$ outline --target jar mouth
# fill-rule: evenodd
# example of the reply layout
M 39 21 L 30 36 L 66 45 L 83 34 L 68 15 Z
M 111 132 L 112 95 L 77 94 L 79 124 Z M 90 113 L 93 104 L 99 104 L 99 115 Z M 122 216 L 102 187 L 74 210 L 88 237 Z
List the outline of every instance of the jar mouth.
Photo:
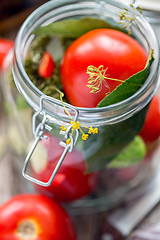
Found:
M 160 4 L 159 0 L 151 0 L 153 1 L 147 0 L 138 0 L 140 1 L 135 0 L 135 4 L 137 1 L 138 3 L 142 8 L 144 10 L 148 11 L 152 11 L 159 12 L 160 10 Z M 131 1 L 129 0 L 123 0 L 128 4 L 130 4 Z
M 105 19 L 106 9 L 111 12 L 112 15 L 115 10 L 117 12 L 125 7 L 125 5 L 115 0 L 103 0 L 105 1 L 88 0 L 78 1 L 74 0 L 64 1 L 54 0 L 46 3 L 33 12 L 26 20 L 21 27 L 18 33 L 15 43 L 13 69 L 13 74 L 16 85 L 18 89 L 32 108 L 38 111 L 40 97 L 44 95 L 32 82 L 25 71 L 24 63 L 27 50 L 31 42 L 34 37 L 32 33 L 35 28 L 44 24 L 49 23 L 51 16 L 53 21 L 59 21 L 59 15 L 64 18 L 71 17 L 77 14 L 78 16 L 82 13 L 88 16 L 93 14 L 97 16 L 100 16 Z M 142 87 L 134 94 L 130 97 L 120 102 L 104 107 L 90 108 L 74 107 L 79 113 L 79 119 L 82 121 L 91 123 L 92 122 L 99 124 L 110 123 L 120 121 L 132 115 L 143 108 L 150 101 L 158 86 L 159 58 L 159 47 L 157 38 L 151 26 L 148 22 L 142 15 L 136 16 L 131 8 L 130 11 L 135 18 L 136 22 L 141 29 L 141 37 L 147 51 L 154 48 L 154 55 L 155 59 L 153 63 L 148 77 Z M 58 99 L 55 104 L 54 100 L 45 104 L 44 111 L 51 117 L 58 119 L 63 119 L 64 121 L 68 121 L 68 117 L 64 113 L 62 104 Z M 56 105 L 56 111 L 51 110 L 51 106 Z M 134 26 L 135 33 L 137 34 L 137 28 Z

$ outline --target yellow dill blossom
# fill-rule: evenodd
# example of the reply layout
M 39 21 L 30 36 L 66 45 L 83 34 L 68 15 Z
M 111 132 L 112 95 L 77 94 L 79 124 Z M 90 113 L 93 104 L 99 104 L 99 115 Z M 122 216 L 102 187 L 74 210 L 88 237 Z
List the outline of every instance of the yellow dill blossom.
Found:
M 58 89 L 56 89 L 58 93 L 59 91 L 60 97 L 60 99 L 64 108 L 65 112 L 67 113 L 71 120 L 70 122 L 69 137 L 66 141 L 66 143 L 68 146 L 71 142 L 71 140 L 73 136 L 75 130 L 80 130 L 80 131 L 82 135 L 82 140 L 87 140 L 89 136 L 89 134 L 90 134 L 94 133 L 92 134 L 98 133 L 98 128 L 93 128 L 92 126 L 88 127 L 81 125 L 80 122 L 74 120 L 68 111 L 63 102 L 63 98 L 64 94 Z M 63 124 L 61 127 L 61 131 L 67 131 L 68 127 L 67 129 Z M 88 130 L 88 134 L 84 133 L 82 129 L 83 128 L 87 128 Z M 103 70 L 103 74 L 105 71 L 106 70 Z M 99 67 L 102 68 L 102 67 L 103 66 Z
M 70 122 L 72 126 L 72 130 L 74 131 L 76 129 L 80 129 L 80 123 L 75 121 L 72 121 Z
M 92 132 L 94 133 L 92 134 L 97 134 L 98 132 L 98 128 L 94 128 Z
M 61 131 L 66 131 L 68 129 L 63 125 L 62 124 Z
M 69 139 L 71 138 L 67 139 L 66 143 L 68 146 L 71 142 L 71 139 Z
M 82 140 L 87 140 L 89 135 L 84 133 L 82 135 Z
M 91 125 L 88 132 L 90 135 L 93 131 L 93 127 Z
M 91 125 L 88 132 L 90 134 L 94 133 L 92 134 L 97 134 L 98 132 L 98 128 L 93 128 Z
M 89 134 L 97 134 L 98 132 L 98 128 L 93 128 L 91 125 L 89 128 L 84 126 L 79 123 L 81 122 L 77 122 L 72 120 L 70 123 L 72 128 L 72 131 L 70 137 L 66 142 L 67 146 L 68 145 L 71 143 L 71 139 L 75 130 L 78 129 L 79 129 L 82 134 L 82 140 L 87 140 L 89 136 Z M 87 128 L 88 130 L 88 134 L 84 133 L 81 127 Z M 64 129 L 63 125 L 61 128 Z
M 92 66 L 88 66 L 87 70 L 87 74 L 89 74 L 89 78 L 88 85 L 85 85 L 91 89 L 90 93 L 97 93 L 101 91 L 102 89 L 102 85 L 103 83 L 105 87 L 109 89 L 108 90 L 106 94 L 109 94 L 110 92 L 110 88 L 106 80 L 111 80 L 116 81 L 123 82 L 123 80 L 111 78 L 106 75 L 108 75 L 107 72 L 108 68 L 104 69 L 104 67 L 105 66 L 101 65 L 97 68 L 97 67 L 90 65 Z
M 127 8 L 123 8 L 125 9 L 123 11 L 119 11 L 119 18 L 120 22 L 117 23 L 122 24 L 123 28 L 127 28 L 128 30 L 128 34 L 131 35 L 134 22 L 136 24 L 137 24 L 135 20 L 135 17 L 136 16 L 140 16 L 138 15 L 142 14 L 142 8 L 139 6 L 135 8 L 133 4 L 130 4 L 130 6 L 132 9 L 133 11 L 134 9 L 135 15 L 135 16 L 134 15 L 133 17 Z

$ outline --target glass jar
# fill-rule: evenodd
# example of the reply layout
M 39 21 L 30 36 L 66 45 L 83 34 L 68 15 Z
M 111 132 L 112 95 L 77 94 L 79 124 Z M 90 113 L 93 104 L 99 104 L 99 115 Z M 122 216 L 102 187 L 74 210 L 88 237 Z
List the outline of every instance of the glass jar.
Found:
M 82 209 L 86 212 L 108 209 L 121 201 L 124 201 L 141 193 L 151 181 L 156 174 L 159 164 L 159 140 L 155 141 L 147 146 L 147 152 L 144 158 L 140 163 L 133 166 L 126 166 L 119 168 L 109 167 L 110 160 L 113 158 L 131 142 L 141 129 L 150 102 L 158 88 L 159 66 L 159 48 L 156 36 L 152 28 L 145 18 L 141 15 L 135 16 L 134 10 L 130 9 L 131 14 L 135 17 L 137 23 L 133 25 L 133 34 L 146 50 L 149 54 L 150 49 L 154 49 L 154 60 L 149 74 L 144 84 L 137 92 L 127 99 L 106 107 L 94 108 L 78 108 L 66 103 L 65 106 L 70 115 L 86 127 L 94 127 L 98 128 L 98 134 L 92 135 L 85 143 L 79 136 L 78 141 L 75 135 L 73 141 L 77 141 L 72 152 L 67 154 L 53 182 L 61 183 L 62 189 L 57 189 L 55 193 L 60 201 L 68 202 L 67 207 L 75 213 L 82 213 Z M 46 154 L 41 144 L 43 140 L 47 146 L 47 139 L 40 140 L 39 133 L 47 132 L 52 149 L 49 149 L 51 155 L 56 158 L 56 164 L 63 151 L 69 152 L 70 148 L 66 145 L 60 147 L 59 142 L 64 140 L 64 135 L 59 134 L 62 126 L 70 126 L 70 117 L 64 110 L 64 106 L 61 101 L 52 98 L 45 95 L 32 83 L 27 74 L 24 67 L 25 60 L 31 44 L 36 36 L 32 32 L 39 27 L 50 23 L 67 19 L 87 17 L 94 17 L 115 23 L 118 22 L 118 14 L 125 6 L 119 2 L 107 0 L 103 1 L 91 0 L 76 1 L 74 0 L 62 1 L 56 0 L 48 2 L 39 8 L 30 15 L 19 30 L 15 43 L 13 61 L 8 60 L 12 58 L 12 50 L 4 61 L 4 67 L 2 87 L 4 95 L 4 107 L 7 113 L 7 119 L 8 137 L 10 141 L 10 150 L 19 170 L 20 174 L 26 157 L 31 158 L 28 154 L 31 148 L 28 148 L 35 136 L 38 144 L 33 154 L 36 154 L 37 161 L 27 167 L 32 169 L 34 165 L 37 172 L 42 171 L 46 163 L 42 156 Z M 52 196 L 51 191 L 44 187 L 25 181 L 25 189 L 32 191 L 37 191 Z M 50 176 L 55 167 L 50 158 L 48 170 Z M 29 174 L 40 180 L 44 180 L 42 176 L 31 171 Z M 73 197 L 72 194 L 76 188 L 78 184 L 81 194 Z M 87 164 L 89 164 L 93 172 L 85 174 Z M 70 175 L 72 184 L 67 179 Z M 12 81 L 12 73 L 13 76 L 16 87 Z M 104 166 L 100 171 L 101 166 L 101 162 Z M 80 132 L 76 131 L 77 137 Z

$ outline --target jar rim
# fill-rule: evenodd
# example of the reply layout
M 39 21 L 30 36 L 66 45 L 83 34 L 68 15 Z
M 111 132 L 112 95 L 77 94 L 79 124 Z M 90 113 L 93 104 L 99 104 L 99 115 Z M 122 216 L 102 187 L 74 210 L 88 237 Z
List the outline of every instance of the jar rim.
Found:
M 160 12 L 160 4 L 159 0 L 151 0 L 153 1 L 147 0 L 134 0 L 135 3 L 141 6 L 143 10 L 150 11 Z M 125 0 L 129 5 L 130 1 L 129 0 Z
M 152 39 L 156 56 L 156 57 L 152 65 L 151 70 L 147 79 L 141 88 L 134 94 L 130 97 L 120 102 L 104 107 L 93 108 L 75 107 L 79 112 L 82 116 L 82 120 L 85 121 L 89 116 L 90 120 L 94 117 L 96 117 L 96 113 L 102 114 L 101 119 L 102 124 L 105 122 L 111 122 L 118 121 L 140 110 L 150 101 L 158 86 L 159 81 L 156 80 L 159 69 L 159 47 L 157 38 L 153 29 L 147 20 L 141 15 L 136 17 L 136 21 L 141 24 L 141 26 L 145 27 L 146 31 L 150 33 L 150 39 Z M 26 94 L 23 90 L 21 85 L 17 79 L 19 78 L 23 79 L 23 81 L 37 97 L 40 98 L 40 96 L 44 95 L 32 82 L 25 71 L 23 63 L 22 50 L 25 48 L 27 31 L 33 24 L 41 18 L 44 18 L 46 12 L 51 11 L 55 8 L 60 5 L 59 0 L 54 0 L 56 1 L 51 1 L 44 4 L 34 11 L 25 21 L 18 32 L 17 37 L 15 42 L 14 55 L 13 74 L 16 85 L 18 89 L 22 94 L 30 105 L 37 111 L 39 104 L 38 106 L 39 101 L 36 103 L 32 103 L 30 98 Z M 87 2 L 87 3 L 91 2 L 97 4 L 101 2 L 120 7 L 123 8 L 127 5 L 121 3 L 115 0 L 110 3 L 110 0 L 99 1 L 93 0 L 84 0 L 80 1 L 70 0 L 65 3 L 75 4 L 75 3 L 79 4 Z M 113 110 L 119 114 L 119 116 L 113 115 L 109 119 L 108 116 Z M 58 105 L 63 107 L 60 101 L 59 101 Z M 67 119 L 66 114 L 64 117 L 65 121 Z M 130 9 L 131 12 L 134 16 L 134 12 Z M 101 117 L 98 114 L 97 118 Z M 65 2 L 64 0 L 60 3 Z M 45 109 L 48 113 L 47 109 Z

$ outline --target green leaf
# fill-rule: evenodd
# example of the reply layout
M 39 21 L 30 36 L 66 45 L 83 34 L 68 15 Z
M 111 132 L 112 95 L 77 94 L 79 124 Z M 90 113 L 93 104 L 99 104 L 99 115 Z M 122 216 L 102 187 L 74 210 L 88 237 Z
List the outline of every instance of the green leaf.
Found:
M 112 24 L 108 23 L 105 21 L 98 18 L 84 18 L 80 19 L 70 19 L 62 21 L 50 23 L 49 25 L 41 27 L 35 30 L 34 33 L 35 34 L 37 35 L 44 34 L 51 36 L 57 36 L 65 38 L 77 38 L 81 36 L 89 31 L 96 29 L 103 28 L 115 28 L 113 27 L 120 29 L 117 25 L 113 26 Z
M 138 164 L 145 156 L 146 152 L 146 146 L 144 142 L 140 136 L 136 136 L 130 144 L 123 150 L 111 161 L 107 167 L 113 168 L 126 167 Z
M 99 131 L 98 134 L 92 135 L 90 135 L 87 141 L 83 142 L 83 150 L 86 163 L 87 167 L 87 173 L 99 170 L 103 168 L 113 160 L 120 152 L 124 150 L 127 145 L 132 142 L 134 138 L 139 132 L 143 125 L 145 119 L 146 113 L 148 109 L 148 104 L 146 107 L 129 118 L 123 121 L 114 124 L 108 125 L 106 125 L 99 127 Z M 130 164 L 132 165 L 131 161 Z
M 154 59 L 153 55 L 153 51 L 152 49 L 149 55 L 146 67 L 141 71 L 133 75 L 121 84 L 112 92 L 103 99 L 98 105 L 98 107 L 103 107 L 111 105 L 117 103 L 126 99 L 130 97 L 135 93 L 136 93 L 139 88 L 143 85 L 150 71 L 151 66 Z

